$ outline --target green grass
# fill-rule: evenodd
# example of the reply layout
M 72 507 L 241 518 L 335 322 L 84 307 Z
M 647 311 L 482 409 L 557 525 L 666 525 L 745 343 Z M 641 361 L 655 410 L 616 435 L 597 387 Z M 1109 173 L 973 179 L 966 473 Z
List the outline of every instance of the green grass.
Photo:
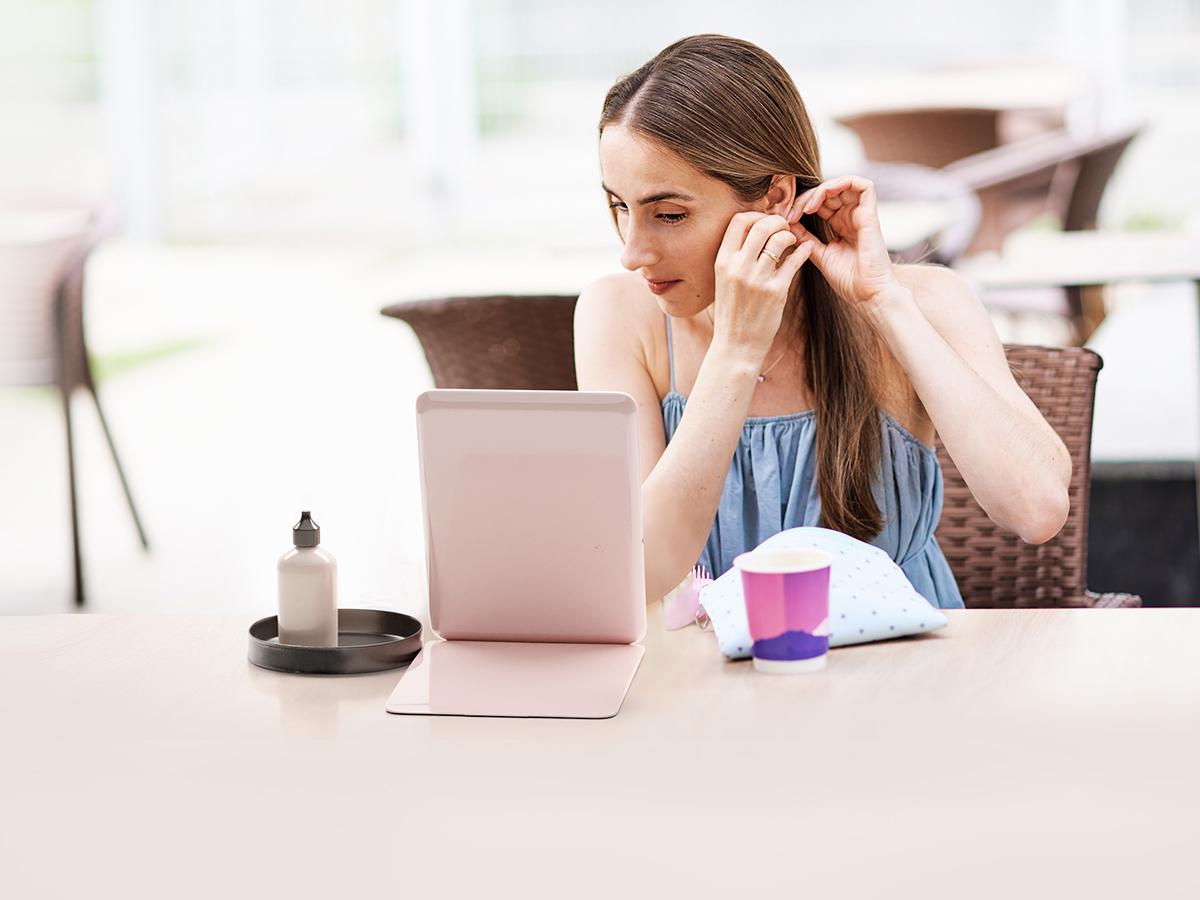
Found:
M 131 372 L 157 361 L 211 345 L 217 340 L 214 336 L 202 336 L 175 340 L 144 348 L 105 355 L 90 354 L 90 358 L 94 377 L 98 385 L 103 383 L 106 379 Z
M 109 378 L 127 374 L 151 365 L 156 362 L 209 346 L 217 342 L 217 335 L 179 339 L 133 350 L 102 355 L 89 354 L 94 379 L 98 388 Z M 57 388 L 52 385 L 40 386 L 0 386 L 0 400 L 6 402 L 27 403 L 36 405 L 59 401 Z
M 1025 230 L 1043 232 L 1061 231 L 1062 227 L 1062 222 L 1057 216 L 1051 213 L 1043 213 L 1031 219 L 1022 226 L 1020 230 Z
M 1120 230 L 1129 231 L 1167 231 L 1180 229 L 1184 221 L 1183 216 L 1163 214 L 1152 210 L 1142 210 L 1128 215 L 1120 225 Z M 1061 231 L 1063 223 L 1052 213 L 1044 213 L 1025 223 L 1019 230 L 1043 232 L 1048 231 Z
M 1181 228 L 1183 224 L 1183 217 L 1179 215 L 1165 215 L 1157 212 L 1144 210 L 1128 215 L 1123 223 L 1123 229 L 1131 231 L 1143 231 L 1176 230 Z

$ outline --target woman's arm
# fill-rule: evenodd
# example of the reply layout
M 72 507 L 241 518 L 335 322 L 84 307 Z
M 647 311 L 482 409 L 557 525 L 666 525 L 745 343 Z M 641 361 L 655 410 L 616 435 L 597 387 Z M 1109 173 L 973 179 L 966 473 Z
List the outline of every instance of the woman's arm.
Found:
M 728 472 L 749 410 L 758 368 L 748 357 L 714 341 L 705 356 L 679 426 L 655 468 L 643 484 L 643 514 L 646 542 L 648 600 L 660 599 L 680 582 L 696 563 L 711 532 Z
M 1031 543 L 1047 542 L 1059 532 L 1068 514 L 1071 465 L 1065 446 L 1013 379 L 1002 346 L 985 310 L 956 272 L 937 267 L 894 267 L 890 262 L 880 229 L 873 183 L 859 176 L 842 176 L 817 185 L 797 198 L 788 215 L 789 221 L 814 212 L 830 224 L 837 238 L 826 243 L 802 228 L 800 234 L 813 242 L 812 260 L 840 296 L 870 317 L 909 378 L 944 445 L 979 504 L 996 523 Z
M 577 302 L 575 316 L 576 371 L 579 390 L 618 390 L 633 395 L 639 409 L 639 445 L 642 488 L 646 594 L 648 604 L 659 600 L 681 582 L 698 560 L 710 532 L 724 484 L 749 407 L 757 371 L 749 354 L 732 352 L 716 340 L 706 354 L 676 434 L 666 446 L 659 399 L 634 327 L 635 315 L 628 307 L 627 287 L 620 279 L 604 278 L 586 288 Z
M 1072 466 L 1066 447 L 1013 378 L 1002 345 L 987 312 L 966 283 L 952 270 L 933 266 L 898 267 L 899 285 L 870 306 L 871 318 L 909 378 L 944 445 L 979 504 L 998 525 L 1018 534 L 1027 543 L 1045 543 L 1060 532 L 1069 511 L 1068 490 Z
M 799 244 L 784 217 L 746 210 L 732 216 L 715 262 L 714 334 L 689 397 L 679 427 L 665 451 L 660 405 L 643 351 L 633 338 L 635 316 L 622 306 L 624 294 L 609 281 L 598 282 L 581 295 L 576 305 L 575 324 L 577 383 L 581 390 L 621 390 L 631 394 L 638 404 L 643 483 L 643 516 L 647 602 L 657 601 L 679 584 L 698 559 L 711 531 L 728 471 L 747 415 L 764 356 L 780 326 L 791 283 L 811 252 L 811 245 Z M 779 261 L 763 251 L 769 241 L 776 257 L 796 247 Z

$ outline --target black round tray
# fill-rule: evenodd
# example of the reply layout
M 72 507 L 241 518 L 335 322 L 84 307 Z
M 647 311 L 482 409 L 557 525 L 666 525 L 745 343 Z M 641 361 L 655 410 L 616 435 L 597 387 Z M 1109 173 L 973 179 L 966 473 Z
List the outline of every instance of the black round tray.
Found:
M 363 609 L 338 609 L 338 647 L 312 647 L 281 644 L 278 640 L 278 619 L 276 615 L 261 619 L 250 625 L 248 659 L 255 665 L 276 671 L 305 674 L 360 674 L 380 671 L 407 665 L 421 649 L 421 625 L 415 618 L 397 612 Z

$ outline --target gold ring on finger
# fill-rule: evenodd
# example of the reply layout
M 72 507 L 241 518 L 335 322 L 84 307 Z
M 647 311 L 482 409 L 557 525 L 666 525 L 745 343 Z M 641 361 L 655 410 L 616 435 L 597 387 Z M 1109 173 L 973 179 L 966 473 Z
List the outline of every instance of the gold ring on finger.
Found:
M 762 252 L 771 257 L 777 264 L 781 261 L 781 256 L 771 252 L 768 248 L 764 247 Z

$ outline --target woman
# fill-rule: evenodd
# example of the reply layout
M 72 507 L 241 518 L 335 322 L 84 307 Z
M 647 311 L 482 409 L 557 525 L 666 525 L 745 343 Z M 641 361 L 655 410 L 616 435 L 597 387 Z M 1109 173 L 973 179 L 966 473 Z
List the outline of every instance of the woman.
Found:
M 820 524 L 882 547 L 899 564 L 918 592 L 938 607 L 962 607 L 962 598 L 934 534 L 942 506 L 942 477 L 933 446 L 936 431 L 980 505 L 996 523 L 1035 544 L 1052 539 L 1066 521 L 1071 463 L 1064 445 L 1013 379 L 989 316 L 957 274 L 938 266 L 893 266 L 882 241 L 872 183 L 853 175 L 822 182 L 816 138 L 796 86 L 774 58 L 750 43 L 721 35 L 685 37 L 615 84 L 606 97 L 599 126 L 602 181 L 623 246 L 623 272 L 598 279 L 580 295 L 574 322 L 579 389 L 625 391 L 638 401 L 648 602 L 660 598 L 680 582 L 699 559 L 716 577 L 731 566 L 733 557 L 786 528 Z

